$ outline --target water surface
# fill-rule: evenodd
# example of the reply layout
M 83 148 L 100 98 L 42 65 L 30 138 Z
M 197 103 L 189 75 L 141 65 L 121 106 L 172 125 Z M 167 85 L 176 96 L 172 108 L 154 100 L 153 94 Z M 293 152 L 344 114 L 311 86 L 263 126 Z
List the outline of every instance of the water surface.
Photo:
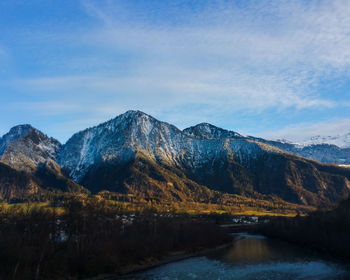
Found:
M 231 279 L 238 280 L 242 279 L 247 280 L 321 280 L 350 279 L 350 268 L 344 264 L 338 263 L 323 259 L 319 256 L 312 252 L 291 244 L 266 238 L 262 236 L 256 235 L 240 234 L 244 238 L 237 241 L 229 248 L 215 252 L 202 256 L 192 258 L 151 269 L 145 272 L 129 276 L 125 279 L 150 280 L 185 280 L 189 279 L 208 280 L 226 280 Z

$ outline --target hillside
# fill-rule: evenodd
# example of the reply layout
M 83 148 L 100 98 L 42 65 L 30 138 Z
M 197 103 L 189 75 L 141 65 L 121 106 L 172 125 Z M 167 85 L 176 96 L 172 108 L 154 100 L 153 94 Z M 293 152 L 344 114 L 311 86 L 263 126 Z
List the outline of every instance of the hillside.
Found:
M 284 152 L 277 148 L 234 133 L 227 135 L 219 131 L 216 137 L 204 137 L 178 129 L 170 124 L 159 121 L 148 115 L 138 111 L 129 111 L 115 119 L 75 134 L 63 147 L 58 162 L 74 179 L 94 192 L 105 189 L 120 192 L 140 193 L 179 200 L 190 199 L 189 190 L 198 188 L 192 186 L 200 185 L 215 191 L 258 198 L 262 195 L 273 195 L 285 201 L 305 205 L 321 206 L 330 205 L 349 196 L 350 182 L 350 171 L 343 168 L 331 167 Z
M 107 191 L 165 203 L 183 202 L 188 203 L 227 203 L 232 205 L 253 200 L 261 202 L 281 202 L 314 207 L 329 207 L 350 196 L 350 169 L 324 164 L 286 152 L 277 145 L 270 145 L 269 141 L 257 138 L 243 136 L 236 132 L 229 131 L 204 123 L 181 131 L 173 125 L 158 120 L 140 111 L 130 111 L 99 125 L 74 134 L 64 145 L 28 125 L 15 127 L 0 139 L 1 161 L 19 171 L 25 171 L 41 189 L 68 192 L 86 192 L 86 188 L 94 194 Z

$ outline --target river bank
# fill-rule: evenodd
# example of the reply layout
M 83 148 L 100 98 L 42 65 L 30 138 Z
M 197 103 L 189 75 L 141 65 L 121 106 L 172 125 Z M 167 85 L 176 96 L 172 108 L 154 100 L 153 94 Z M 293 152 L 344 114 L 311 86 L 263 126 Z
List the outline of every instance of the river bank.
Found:
M 139 264 L 138 269 L 143 269 L 144 265 L 157 262 L 165 256 L 170 258 L 168 262 L 173 260 L 178 253 L 169 256 L 169 252 L 178 252 L 182 254 L 195 252 L 200 248 L 211 248 L 228 242 L 232 240 L 225 229 L 219 227 L 211 217 L 199 217 L 169 213 L 161 213 L 143 212 L 127 214 L 118 212 L 118 209 L 107 207 L 102 203 L 92 201 L 84 202 L 73 200 L 65 204 L 65 213 L 57 217 L 56 212 L 45 208 L 33 208 L 29 210 L 13 208 L 8 208 L 0 212 L 0 245 L 2 249 L 0 255 L 0 279 L 56 279 L 54 280 L 92 278 L 97 275 L 113 274 L 117 271 L 123 270 L 135 270 L 134 264 Z
M 138 273 L 158 267 L 164 265 L 172 263 L 207 254 L 228 248 L 233 245 L 233 243 L 245 237 L 241 236 L 236 235 L 238 236 L 234 236 L 232 241 L 212 248 L 206 248 L 200 249 L 192 253 L 179 252 L 175 252 L 171 253 L 167 256 L 159 260 L 155 260 L 148 263 L 142 264 L 138 264 L 127 267 L 121 270 L 117 273 L 109 274 L 105 274 L 90 278 L 83 279 L 85 280 L 115 280 L 122 279 L 128 275 Z
M 340 260 L 345 260 L 350 263 L 350 245 L 349 241 L 350 231 L 350 200 L 347 200 L 340 203 L 338 207 L 330 211 L 320 211 L 314 212 L 305 217 L 299 216 L 292 218 L 288 218 L 280 217 L 273 219 L 270 223 L 264 224 L 257 228 L 257 232 L 269 237 L 290 242 L 302 247 L 307 247 L 329 257 L 336 258 Z
M 143 280 L 189 280 L 196 279 L 207 280 L 220 279 L 227 280 L 231 279 L 240 280 L 264 280 L 268 279 L 281 280 L 350 280 L 350 267 L 342 263 L 328 260 L 323 258 L 317 254 L 304 248 L 285 242 L 260 235 L 252 234 L 239 234 L 245 237 L 235 241 L 234 245 L 221 250 L 214 251 L 205 254 L 166 264 L 141 272 L 135 273 L 119 278 L 110 278 L 110 280 L 124 279 Z

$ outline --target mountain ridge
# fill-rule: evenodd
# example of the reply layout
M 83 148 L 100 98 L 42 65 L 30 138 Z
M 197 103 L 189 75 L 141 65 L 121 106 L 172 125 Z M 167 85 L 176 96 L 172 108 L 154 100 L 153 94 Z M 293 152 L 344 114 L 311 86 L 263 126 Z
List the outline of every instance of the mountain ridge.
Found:
M 272 195 L 289 203 L 317 206 L 326 206 L 346 198 L 350 192 L 350 170 L 327 165 L 295 155 L 288 151 L 282 150 L 292 144 L 271 141 L 254 137 L 249 137 L 205 123 L 182 130 L 168 123 L 160 121 L 153 117 L 140 111 L 131 110 L 108 121 L 75 133 L 64 145 L 31 127 L 18 127 L 0 139 L 0 144 L 7 142 L 3 155 L 12 155 L 6 157 L 2 156 L 0 160 L 18 170 L 23 170 L 41 177 L 41 182 L 50 182 L 42 185 L 57 186 L 65 191 L 80 188 L 79 183 L 94 193 L 106 190 L 133 194 L 146 197 L 154 196 L 164 200 L 193 201 L 193 198 L 204 199 L 203 194 L 206 193 L 206 197 L 221 194 L 238 195 L 255 199 Z M 64 174 L 68 174 L 74 181 L 69 181 Z M 13 139 L 6 142 L 2 139 Z
M 243 136 L 236 132 L 223 129 L 210 124 L 203 123 L 184 129 L 184 131 L 190 135 L 204 139 L 229 138 L 240 138 L 249 139 L 275 147 L 285 152 L 294 154 L 305 158 L 312 159 L 325 163 L 350 164 L 350 148 L 341 148 L 335 145 L 331 144 L 321 144 L 303 145 L 297 144 L 287 141 L 269 140 L 258 137 L 250 136 Z M 208 133 L 209 129 L 212 133 Z
M 47 159 L 51 159 L 55 160 L 61 148 L 61 143 L 57 140 L 48 136 L 37 129 L 28 124 L 24 125 L 19 125 L 14 127 L 7 133 L 0 138 L 0 161 L 16 169 L 20 170 L 31 171 L 35 170 L 38 164 L 45 162 Z
M 345 133 L 332 136 L 329 135 L 327 136 L 316 135 L 311 137 L 307 139 L 302 140 L 300 144 L 304 146 L 323 144 L 335 145 L 341 148 L 350 148 L 350 130 L 346 132 Z
M 242 136 L 240 134 L 220 129 L 208 124 L 201 124 L 199 128 L 186 129 L 182 131 L 177 128 L 138 111 L 129 111 L 112 120 L 88 130 L 75 134 L 63 147 L 64 152 L 60 154 L 60 163 L 62 167 L 70 171 L 71 176 L 78 182 L 89 182 L 85 177 L 88 173 L 89 178 L 98 177 L 102 174 L 108 177 L 100 166 L 107 164 L 112 169 L 136 159 L 139 154 L 143 154 L 161 169 L 167 166 L 181 170 L 188 179 L 219 192 L 243 195 L 254 196 L 278 193 L 281 198 L 287 201 L 303 204 L 320 204 L 341 199 L 341 192 L 345 197 L 349 188 L 348 180 L 350 173 L 343 179 L 328 175 L 316 164 L 311 161 L 294 156 L 285 152 L 278 147 L 274 147 L 256 139 Z M 115 188 L 125 188 L 127 183 L 120 182 L 115 178 L 107 185 L 111 190 Z M 334 180 L 344 188 L 339 194 L 335 189 Z M 154 179 L 142 177 L 139 185 L 146 184 Z M 301 170 L 306 167 L 313 171 L 310 179 L 308 174 Z M 304 184 L 310 184 L 314 184 L 314 188 Z M 327 188 L 323 187 L 326 181 Z M 285 174 L 279 177 L 279 173 Z

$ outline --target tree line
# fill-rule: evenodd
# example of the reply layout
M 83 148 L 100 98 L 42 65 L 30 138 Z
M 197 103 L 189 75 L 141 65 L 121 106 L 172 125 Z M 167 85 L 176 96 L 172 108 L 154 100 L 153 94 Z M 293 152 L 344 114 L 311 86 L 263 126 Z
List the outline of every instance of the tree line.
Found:
M 114 273 L 132 265 L 145 263 L 160 259 L 173 251 L 193 252 L 201 248 L 213 247 L 230 241 L 231 237 L 213 222 L 206 220 L 194 218 L 188 215 L 178 215 L 170 212 L 158 213 L 147 211 L 136 213 L 121 212 L 110 205 L 104 200 L 96 197 L 81 199 L 75 197 L 66 201 L 53 201 L 51 207 L 42 207 L 28 204 L 27 206 L 0 206 L 0 279 L 77 279 L 105 273 Z
M 281 217 L 273 219 L 269 224 L 262 225 L 259 229 L 260 232 L 268 236 L 281 239 L 315 249 L 328 255 L 350 260 L 350 199 L 341 202 L 337 208 L 329 211 L 318 211 L 311 213 L 307 216 L 298 216 L 294 218 L 283 218 Z

